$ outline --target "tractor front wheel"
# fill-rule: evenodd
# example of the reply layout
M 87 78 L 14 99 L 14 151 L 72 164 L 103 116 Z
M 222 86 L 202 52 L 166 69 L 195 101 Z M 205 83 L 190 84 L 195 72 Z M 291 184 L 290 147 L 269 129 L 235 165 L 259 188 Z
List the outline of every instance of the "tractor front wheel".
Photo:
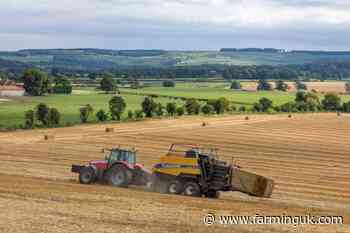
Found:
M 79 175 L 79 180 L 81 184 L 91 184 L 95 179 L 95 173 L 93 168 L 91 167 L 83 167 L 80 172 Z
M 121 165 L 116 165 L 111 168 L 110 169 L 107 174 L 107 181 L 109 185 L 120 187 L 128 187 L 128 186 L 130 183 L 132 178 L 132 174 L 125 166 Z

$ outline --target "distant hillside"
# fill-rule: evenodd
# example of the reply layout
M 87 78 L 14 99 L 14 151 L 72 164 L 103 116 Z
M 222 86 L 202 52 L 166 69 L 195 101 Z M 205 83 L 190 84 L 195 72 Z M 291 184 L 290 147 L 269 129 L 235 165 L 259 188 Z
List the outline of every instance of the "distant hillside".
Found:
M 270 48 L 224 48 L 220 49 L 220 52 L 277 52 L 282 52 L 286 51 L 282 49 Z
M 0 59 L 0 71 L 15 72 L 21 72 L 29 68 L 33 67 L 33 65 L 21 62 L 9 60 Z
M 0 52 L 0 58 L 2 61 L 2 69 L 14 69 L 20 71 L 25 67 L 35 66 L 48 71 L 55 70 L 67 71 L 96 72 L 106 70 L 133 69 L 143 68 L 150 69 L 160 69 L 176 67 L 219 65 L 269 65 L 273 66 L 280 65 L 290 65 L 325 62 L 346 62 L 350 61 L 350 52 L 324 51 L 287 51 L 282 49 L 268 48 L 245 48 L 241 49 L 231 48 L 225 48 L 218 51 L 176 51 L 154 50 L 116 50 L 85 48 L 77 48 L 75 49 L 27 49 L 14 52 Z

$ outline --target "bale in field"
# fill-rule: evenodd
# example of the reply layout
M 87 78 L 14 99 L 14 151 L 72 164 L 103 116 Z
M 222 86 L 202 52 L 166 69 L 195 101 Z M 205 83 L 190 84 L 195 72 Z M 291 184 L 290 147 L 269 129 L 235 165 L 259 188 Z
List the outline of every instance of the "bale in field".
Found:
M 47 140 L 45 141 L 50 140 L 54 140 L 55 136 L 53 135 L 44 135 L 44 140 Z
M 202 127 L 204 127 L 208 125 L 208 123 L 204 122 L 202 122 Z
M 289 113 L 288 118 L 292 118 L 292 115 L 290 114 Z
M 247 116 L 246 115 L 245 120 L 249 120 L 249 117 Z
M 231 183 L 231 184 L 234 189 L 247 194 L 259 197 L 263 197 L 267 198 L 271 197 L 274 187 L 274 181 L 271 179 L 249 172 L 238 169 L 235 169 L 232 176 Z
M 107 132 L 114 132 L 114 128 L 107 128 L 106 127 L 105 132 L 109 133 Z

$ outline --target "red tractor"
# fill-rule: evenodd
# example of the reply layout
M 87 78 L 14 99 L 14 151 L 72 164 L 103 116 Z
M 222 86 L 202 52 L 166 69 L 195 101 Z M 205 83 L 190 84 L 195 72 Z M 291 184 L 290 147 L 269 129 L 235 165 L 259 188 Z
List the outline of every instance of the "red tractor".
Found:
M 115 148 L 107 151 L 111 152 L 107 156 L 106 154 L 105 160 L 97 161 L 91 161 L 88 165 L 84 166 L 76 165 L 72 165 L 71 172 L 79 174 L 79 180 L 81 184 L 89 184 L 97 182 L 106 183 L 114 186 L 123 187 L 128 187 L 128 185 L 147 185 L 151 178 L 151 173 L 145 169 L 143 165 L 136 163 L 136 150 L 128 150 L 117 148 Z

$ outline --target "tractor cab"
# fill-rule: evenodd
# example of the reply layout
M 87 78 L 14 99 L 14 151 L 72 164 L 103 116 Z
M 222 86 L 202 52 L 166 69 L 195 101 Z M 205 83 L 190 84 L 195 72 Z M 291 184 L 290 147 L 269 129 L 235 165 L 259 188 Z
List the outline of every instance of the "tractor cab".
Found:
M 107 162 L 109 167 L 116 163 L 117 162 L 123 162 L 131 165 L 135 165 L 136 163 L 136 151 L 134 150 L 128 150 L 116 148 L 115 149 L 111 149 L 109 154 L 107 155 L 106 155 L 105 159 Z

